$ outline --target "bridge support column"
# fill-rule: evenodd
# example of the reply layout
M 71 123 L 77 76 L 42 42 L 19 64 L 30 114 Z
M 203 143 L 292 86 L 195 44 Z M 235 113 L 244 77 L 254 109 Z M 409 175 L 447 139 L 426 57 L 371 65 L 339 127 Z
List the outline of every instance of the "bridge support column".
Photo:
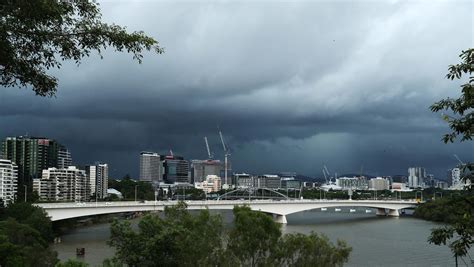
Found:
M 386 216 L 386 213 L 384 208 L 377 208 L 376 215 L 379 216 Z
M 398 217 L 400 216 L 399 210 L 397 209 L 390 209 L 387 215 L 387 216 Z
M 275 222 L 283 224 L 287 224 L 287 222 L 286 215 L 282 215 L 276 214 L 275 221 Z

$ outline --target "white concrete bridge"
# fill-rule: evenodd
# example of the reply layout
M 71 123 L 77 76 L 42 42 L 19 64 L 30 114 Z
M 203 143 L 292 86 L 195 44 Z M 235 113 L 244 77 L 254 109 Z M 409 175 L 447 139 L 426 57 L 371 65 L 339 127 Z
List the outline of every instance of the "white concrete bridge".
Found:
M 399 216 L 401 209 L 414 208 L 418 203 L 414 201 L 390 200 L 282 200 L 278 201 L 274 200 L 254 200 L 250 201 L 238 200 L 208 200 L 206 201 L 186 201 L 189 210 L 199 210 L 203 209 L 216 210 L 231 210 L 237 205 L 247 205 L 253 210 L 275 215 L 276 221 L 280 223 L 287 223 L 286 215 L 303 211 L 324 208 L 349 207 L 356 207 L 373 208 L 377 210 L 376 215 Z M 153 201 L 137 202 L 129 201 L 127 202 L 97 202 L 75 203 L 44 203 L 34 204 L 45 209 L 52 221 L 57 221 L 66 219 L 104 214 L 149 211 L 163 211 L 166 206 L 176 205 L 178 201 Z

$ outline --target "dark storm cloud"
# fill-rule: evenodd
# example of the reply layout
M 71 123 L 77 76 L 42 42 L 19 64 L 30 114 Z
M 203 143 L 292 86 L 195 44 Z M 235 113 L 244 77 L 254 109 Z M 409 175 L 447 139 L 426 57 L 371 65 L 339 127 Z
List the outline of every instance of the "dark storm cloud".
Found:
M 474 159 L 472 143 L 445 145 L 439 139 L 448 129 L 436 114 L 432 114 L 427 107 L 443 97 L 456 95 L 458 83 L 444 80 L 447 66 L 457 62 L 459 52 L 472 45 L 472 6 L 470 1 L 443 2 L 439 1 L 363 1 L 355 3 L 347 1 L 284 2 L 252 1 L 230 2 L 105 1 L 101 3 L 105 20 L 128 26 L 132 30 L 142 29 L 160 41 L 166 52 L 162 56 L 147 54 L 142 65 L 131 62 L 131 56 L 107 51 L 104 61 L 92 56 L 79 67 L 69 64 L 55 73 L 61 79 L 57 98 L 45 99 L 36 97 L 28 90 L 6 89 L 0 92 L 0 135 L 17 135 L 26 133 L 54 137 L 70 147 L 76 162 L 85 163 L 100 160 L 111 163 L 114 176 L 129 173 L 137 175 L 139 150 L 166 152 L 170 149 L 189 158 L 205 158 L 205 150 L 202 138 L 207 134 L 217 155 L 222 154 L 217 134 L 217 124 L 223 130 L 233 151 L 234 169 L 257 172 L 292 170 L 313 175 L 318 174 L 323 162 L 339 172 L 357 172 L 363 164 L 365 170 L 377 174 L 405 173 L 410 165 L 423 165 L 436 174 L 444 174 L 444 170 L 456 163 L 451 157 L 454 152 L 466 160 Z

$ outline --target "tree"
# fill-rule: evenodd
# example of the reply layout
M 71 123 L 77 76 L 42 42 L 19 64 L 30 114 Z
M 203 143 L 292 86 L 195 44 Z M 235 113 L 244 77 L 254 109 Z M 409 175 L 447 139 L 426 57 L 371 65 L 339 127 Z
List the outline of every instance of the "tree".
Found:
M 109 179 L 109 188 L 114 188 L 122 193 L 124 199 L 133 200 L 135 199 L 135 186 L 137 191 L 137 199 L 148 200 L 154 199 L 154 191 L 153 187 L 150 183 L 139 181 L 133 180 L 128 174 L 120 180 L 116 181 L 118 180 Z
M 138 232 L 135 232 L 128 221 L 114 221 L 111 227 L 111 234 L 110 245 L 116 248 L 116 253 L 114 261 L 131 266 L 215 266 L 219 249 L 223 246 L 221 235 L 223 228 L 222 222 L 220 216 L 216 215 L 210 215 L 209 211 L 203 210 L 196 216 L 191 215 L 186 209 L 186 203 L 180 202 L 177 206 L 171 207 L 166 207 L 163 218 L 152 214 L 145 216 L 139 223 L 138 228 Z
M 303 266 L 342 266 L 347 260 L 352 249 L 347 246 L 345 242 L 338 240 L 336 247 L 331 243 L 326 236 L 311 232 L 308 236 L 300 233 L 284 235 L 278 244 L 279 254 L 277 257 L 277 264 L 280 266 L 292 266 L 296 267 Z
M 450 129 L 451 127 L 452 132 L 444 135 L 443 140 L 446 143 L 455 141 L 455 137 L 462 136 L 461 141 L 471 140 L 474 136 L 474 76 L 472 76 L 474 69 L 474 48 L 472 48 L 461 52 L 460 57 L 462 62 L 458 64 L 449 66 L 449 71 L 446 77 L 452 80 L 457 79 L 461 79 L 463 75 L 469 73 L 468 82 L 461 85 L 461 96 L 456 99 L 447 98 L 435 103 L 430 107 L 433 112 L 437 112 L 443 110 L 448 110 L 454 113 L 454 117 L 443 113 L 443 119 L 448 122 Z
M 142 62 L 143 52 L 152 50 L 157 53 L 164 52 L 156 40 L 139 31 L 128 33 L 125 27 L 102 22 L 99 6 L 95 1 L 74 1 L 40 0 L 35 1 L 19 0 L 3 1 L 0 5 L 0 85 L 7 87 L 18 86 L 32 86 L 33 91 L 39 96 L 53 96 L 57 90 L 58 80 L 46 72 L 51 68 L 60 68 L 63 60 L 73 60 L 77 65 L 94 50 L 102 57 L 102 51 L 108 47 L 113 47 L 117 51 L 125 51 L 133 54 L 133 59 Z
M 50 249 L 46 240 L 44 240 L 39 232 L 26 224 L 22 224 L 12 218 L 9 218 L 0 222 L 0 266 L 54 266 L 58 260 L 55 252 Z
M 123 264 L 130 266 L 341 266 L 348 258 L 351 250 L 343 241 L 338 241 L 336 246 L 330 243 L 327 238 L 313 233 L 307 236 L 302 234 L 292 234 L 282 235 L 280 225 L 273 221 L 270 215 L 250 210 L 247 206 L 234 208 L 234 225 L 230 232 L 225 232 L 220 215 L 211 215 L 208 210 L 204 210 L 195 215 L 190 214 L 185 203 L 181 202 L 176 206 L 166 208 L 163 217 L 151 214 L 146 216 L 139 222 L 138 231 L 134 230 L 128 221 L 115 221 L 111 227 L 111 238 L 109 242 L 116 250 L 114 259 L 106 261 L 106 266 L 119 266 Z
M 443 140 L 445 143 L 452 142 L 459 136 L 461 136 L 461 142 L 471 140 L 474 136 L 474 76 L 472 75 L 474 71 L 474 49 L 472 48 L 460 53 L 461 63 L 449 66 L 449 71 L 446 77 L 452 80 L 462 78 L 463 74 L 469 74 L 468 81 L 461 85 L 461 96 L 457 99 L 444 99 L 432 105 L 431 109 L 434 113 L 443 110 L 449 110 L 453 115 L 449 115 L 443 114 L 444 120 L 448 122 L 452 132 L 444 135 Z M 466 255 L 474 242 L 474 202 L 468 196 L 464 196 L 459 200 L 459 204 L 455 207 L 467 205 L 467 209 L 445 227 L 437 228 L 433 229 L 428 241 L 437 245 L 446 245 L 450 240 L 455 239 L 448 244 L 458 266 L 458 259 Z M 462 175 L 462 180 L 466 182 L 470 181 L 474 181 L 474 163 L 467 163 L 461 165 Z M 472 191 L 472 185 L 466 188 L 466 190 Z
M 252 212 L 248 206 L 241 207 L 234 207 L 233 211 L 234 215 L 234 226 L 229 235 L 229 245 L 228 253 L 234 258 L 233 261 L 238 263 L 239 266 L 271 266 L 272 261 L 277 249 L 278 241 L 281 237 L 281 232 L 280 225 L 274 222 L 270 216 L 259 212 Z
M 3 215 L 0 219 L 4 220 L 8 218 L 14 218 L 18 223 L 25 224 L 36 230 L 46 242 L 52 241 L 54 236 L 53 235 L 52 224 L 46 212 L 40 207 L 34 206 L 30 203 L 21 202 L 8 205 L 4 211 Z
M 310 235 L 298 234 L 290 234 L 282 235 L 280 225 L 273 221 L 272 217 L 266 214 L 254 211 L 247 206 L 234 208 L 234 226 L 229 235 L 228 245 L 225 258 L 229 259 L 231 263 L 230 266 L 341 266 L 348 260 L 351 250 L 343 241 L 338 240 L 336 246 L 331 243 L 326 236 L 316 234 L 313 231 Z
M 62 262 L 56 264 L 55 267 L 85 267 L 89 266 L 89 265 L 83 262 L 76 260 L 70 259 L 65 262 L 60 263 Z

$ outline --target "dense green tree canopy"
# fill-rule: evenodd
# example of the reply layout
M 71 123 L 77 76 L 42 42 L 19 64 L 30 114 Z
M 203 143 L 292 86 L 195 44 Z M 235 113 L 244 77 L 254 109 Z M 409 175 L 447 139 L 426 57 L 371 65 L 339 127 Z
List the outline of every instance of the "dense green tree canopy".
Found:
M 144 50 L 152 50 L 158 53 L 163 52 L 157 41 L 141 32 L 128 33 L 126 28 L 113 24 L 108 24 L 101 21 L 101 14 L 98 5 L 95 1 L 21 0 L 9 0 L 0 2 L 0 86 L 31 86 L 36 94 L 42 96 L 51 96 L 55 94 L 58 84 L 57 79 L 46 72 L 51 68 L 59 68 L 63 60 L 72 60 L 79 64 L 82 59 L 88 56 L 94 51 L 100 53 L 109 46 L 115 48 L 116 51 L 125 51 L 133 54 L 133 58 L 141 62 Z
M 114 266 L 124 264 L 131 266 L 295 266 L 341 266 L 348 258 L 351 250 L 343 241 L 338 241 L 337 245 L 333 245 L 326 237 L 313 233 L 309 235 L 293 234 L 282 235 L 280 225 L 274 222 L 271 216 L 259 212 L 251 211 L 249 207 L 234 207 L 234 223 L 230 230 L 226 231 L 219 215 L 211 215 L 206 209 L 193 216 L 188 212 L 183 202 L 174 207 L 166 208 L 164 216 L 150 215 L 143 217 L 136 232 L 127 221 L 117 221 L 112 224 L 110 244 L 117 249 L 115 259 L 106 261 L 108 266 Z
M 214 257 L 217 249 L 222 246 L 221 232 L 223 228 L 220 217 L 215 215 L 210 215 L 208 211 L 201 211 L 198 216 L 193 216 L 186 211 L 186 207 L 184 203 L 180 203 L 175 207 L 166 208 L 164 214 L 163 218 L 153 215 L 147 215 L 140 222 L 138 226 L 138 232 L 134 231 L 128 221 L 115 221 L 111 227 L 111 234 L 110 245 L 116 248 L 116 258 L 121 262 L 130 266 L 209 266 L 216 263 Z
M 51 222 L 44 210 L 38 207 L 33 206 L 29 203 L 18 203 L 11 204 L 7 207 L 0 207 L 0 266 L 53 266 L 58 260 L 55 252 L 50 249 L 49 244 L 53 237 L 53 234 Z
M 56 253 L 50 249 L 47 241 L 43 239 L 40 233 L 28 225 L 19 223 L 14 218 L 8 218 L 10 219 L 0 221 L 0 266 L 53 266 L 57 261 Z
M 137 200 L 154 200 L 154 190 L 151 184 L 147 182 L 134 180 L 128 174 L 120 180 L 109 179 L 109 188 L 113 188 L 121 192 L 124 200 L 135 200 L 135 188 L 137 195 Z
M 51 221 L 44 210 L 40 207 L 34 206 L 29 203 L 22 202 L 18 203 L 11 204 L 6 208 L 4 210 L 0 216 L 0 220 L 5 220 L 9 218 L 15 219 L 18 223 L 25 224 L 32 228 L 36 230 L 47 243 L 53 240 L 53 234 L 52 225 Z

